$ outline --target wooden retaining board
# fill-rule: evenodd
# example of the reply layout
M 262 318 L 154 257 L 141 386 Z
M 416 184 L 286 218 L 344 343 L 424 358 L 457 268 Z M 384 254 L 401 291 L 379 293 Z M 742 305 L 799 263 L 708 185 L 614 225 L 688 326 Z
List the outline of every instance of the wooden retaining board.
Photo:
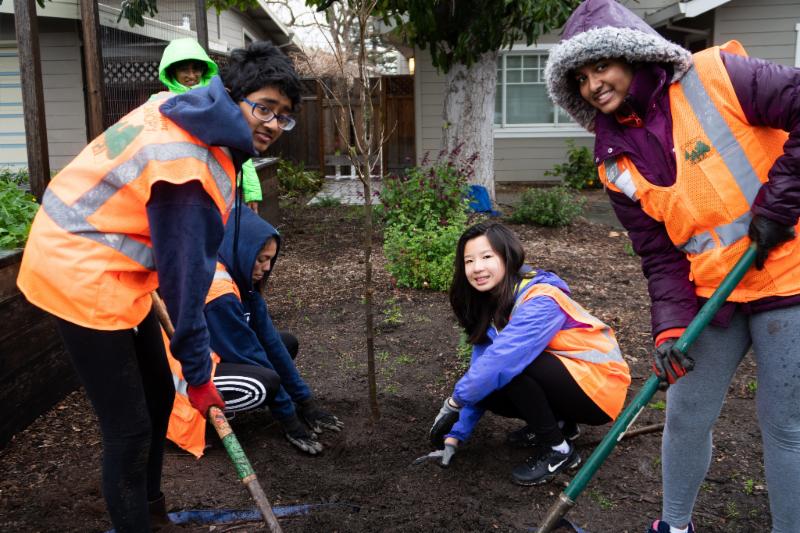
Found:
M 0 418 L 0 449 L 12 439 L 14 434 L 22 430 L 79 386 L 79 382 L 57 331 L 55 321 L 52 316 L 27 302 L 15 285 L 21 258 L 21 251 L 9 252 L 0 252 L 0 403 L 5 409 L 5 415 Z

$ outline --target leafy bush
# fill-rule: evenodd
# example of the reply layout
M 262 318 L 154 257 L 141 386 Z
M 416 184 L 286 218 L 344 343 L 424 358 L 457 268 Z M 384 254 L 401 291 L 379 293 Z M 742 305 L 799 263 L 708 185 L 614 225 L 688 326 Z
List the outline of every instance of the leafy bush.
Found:
M 281 196 L 285 198 L 294 198 L 318 192 L 321 188 L 323 183 L 323 179 L 320 173 L 315 171 L 306 170 L 302 162 L 296 164 L 286 160 L 282 160 L 278 163 L 277 174 L 278 182 Z
M 0 174 L 0 249 L 11 249 L 23 247 L 27 238 L 33 218 L 38 209 L 38 205 L 33 196 L 21 189 L 17 182 L 23 173 L 8 173 L 3 170 Z M 27 172 L 25 172 L 23 181 L 27 181 Z
M 0 168 L 0 181 L 5 182 L 9 182 L 21 186 L 27 186 L 29 182 L 29 174 L 27 168 L 13 168 L 6 167 L 4 168 Z
M 439 290 L 446 290 L 451 280 L 456 244 L 467 223 L 468 182 L 476 156 L 462 162 L 458 148 L 449 154 L 440 153 L 436 161 L 428 164 L 427 155 L 421 166 L 408 169 L 404 176 L 392 176 L 385 181 L 380 197 L 382 205 L 379 209 L 384 225 L 384 248 L 387 260 L 387 268 L 401 286 Z
M 600 186 L 597 170 L 592 154 L 587 147 L 578 147 L 572 139 L 566 141 L 567 147 L 567 162 L 554 165 L 553 170 L 544 172 L 545 176 L 553 176 L 562 178 L 564 184 L 569 187 L 578 190 L 586 188 L 596 188 Z
M 531 223 L 542 226 L 559 227 L 569 225 L 583 210 L 584 199 L 578 198 L 565 186 L 542 189 L 533 188 L 527 190 L 522 194 L 520 203 L 511 216 L 511 221 L 519 223 Z

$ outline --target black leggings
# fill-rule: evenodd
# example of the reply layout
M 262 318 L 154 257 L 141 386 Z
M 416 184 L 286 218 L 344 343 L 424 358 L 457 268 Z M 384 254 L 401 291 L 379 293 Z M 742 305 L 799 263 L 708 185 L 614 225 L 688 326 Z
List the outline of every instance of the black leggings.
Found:
M 158 321 L 152 311 L 136 329 L 108 331 L 90 329 L 59 319 L 57 323 L 65 345 L 97 416 L 102 434 L 103 446 L 102 476 L 103 491 L 112 523 L 118 533 L 150 531 L 148 501 L 159 498 L 165 437 L 175 392 Z
M 478 405 L 501 416 L 523 419 L 544 444 L 553 445 L 561 443 L 565 438 L 558 426 L 558 420 L 593 425 L 603 425 L 612 419 L 583 391 L 560 360 L 555 356 L 547 352 L 543 352 L 505 387 L 495 391 L 481 401 Z

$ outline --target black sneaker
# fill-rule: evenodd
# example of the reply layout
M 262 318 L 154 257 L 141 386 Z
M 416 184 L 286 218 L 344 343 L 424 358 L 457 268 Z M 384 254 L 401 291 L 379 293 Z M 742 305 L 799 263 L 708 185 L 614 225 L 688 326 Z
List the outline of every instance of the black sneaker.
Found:
M 539 446 L 542 444 L 539 440 L 534 432 L 529 428 L 531 427 L 527 425 L 523 427 L 511 432 L 507 435 L 506 442 L 513 447 L 524 448 L 530 448 Z M 569 441 L 575 441 L 581 434 L 580 426 L 573 422 L 565 422 L 561 430 L 564 437 Z
M 536 485 L 548 482 L 556 476 L 559 472 L 577 467 L 581 463 L 581 459 L 573 445 L 568 442 L 569 448 L 568 453 L 561 453 L 549 447 L 539 449 L 539 453 L 527 459 L 525 463 L 515 468 L 512 472 L 513 481 L 517 484 L 527 486 Z

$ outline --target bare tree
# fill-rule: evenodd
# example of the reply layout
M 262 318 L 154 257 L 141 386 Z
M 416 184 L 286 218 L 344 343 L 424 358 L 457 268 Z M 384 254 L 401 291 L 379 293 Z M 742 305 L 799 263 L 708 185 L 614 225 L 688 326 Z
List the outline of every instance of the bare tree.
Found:
M 364 256 L 365 262 L 364 303 L 366 328 L 367 368 L 370 408 L 373 421 L 380 417 L 377 393 L 374 340 L 375 336 L 374 319 L 374 294 L 372 245 L 374 232 L 372 171 L 379 160 L 378 155 L 386 137 L 379 114 L 373 104 L 373 93 L 380 88 L 380 78 L 375 76 L 376 70 L 369 57 L 368 51 L 372 28 L 371 18 L 378 0 L 351 0 L 335 3 L 326 8 L 326 19 L 332 28 L 339 29 L 329 34 L 329 45 L 339 71 L 330 84 L 326 79 L 316 75 L 329 99 L 337 106 L 338 116 L 346 119 L 334 121 L 340 139 L 347 140 L 351 138 L 349 129 L 352 123 L 355 134 L 344 146 L 362 184 L 364 201 Z M 306 68 L 313 69 L 314 60 L 306 56 Z M 354 63 L 356 67 L 356 76 L 350 77 L 349 72 Z M 320 0 L 308 0 L 310 6 Z M 337 85 L 339 79 L 343 85 Z

